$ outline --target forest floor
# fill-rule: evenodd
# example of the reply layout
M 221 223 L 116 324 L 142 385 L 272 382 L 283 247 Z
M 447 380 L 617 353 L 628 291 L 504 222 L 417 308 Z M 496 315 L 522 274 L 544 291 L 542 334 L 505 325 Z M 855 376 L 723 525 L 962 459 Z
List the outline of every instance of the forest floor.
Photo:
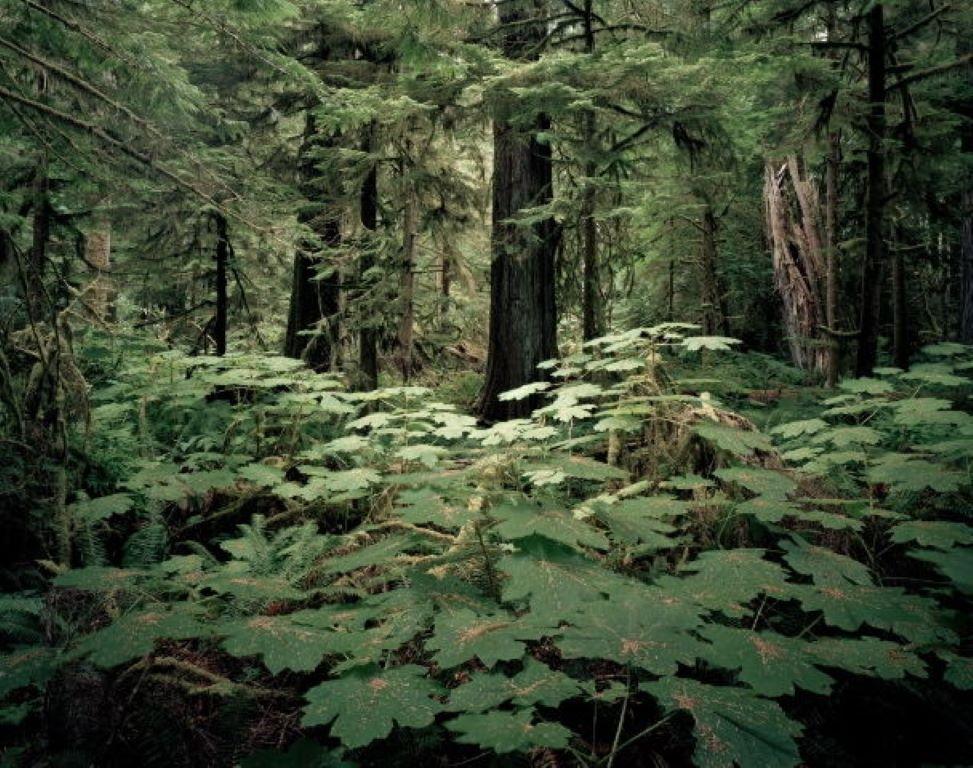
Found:
M 666 326 L 610 336 L 548 367 L 550 378 L 504 395 L 538 402 L 532 417 L 483 426 L 461 406 L 475 394 L 475 380 L 450 375 L 435 388 L 395 386 L 351 393 L 337 377 L 310 373 L 297 361 L 264 355 L 197 357 L 149 349 L 142 361 L 121 360 L 112 340 L 89 338 L 82 344 L 86 376 L 93 383 L 91 428 L 77 434 L 70 503 L 72 568 L 41 558 L 4 573 L 8 591 L 0 600 L 0 687 L 4 765 L 373 765 L 790 766 L 961 764 L 972 762 L 970 627 L 972 528 L 968 524 L 973 417 L 968 411 L 973 349 L 949 344 L 930 346 L 910 372 L 887 369 L 832 390 L 809 387 L 799 374 L 764 356 L 735 353 L 726 339 L 680 335 L 685 328 Z

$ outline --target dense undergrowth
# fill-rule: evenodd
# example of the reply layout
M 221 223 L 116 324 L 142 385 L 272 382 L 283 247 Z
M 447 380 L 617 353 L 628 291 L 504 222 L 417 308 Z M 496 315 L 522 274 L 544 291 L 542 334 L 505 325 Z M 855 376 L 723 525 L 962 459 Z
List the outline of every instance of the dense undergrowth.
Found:
M 88 338 L 82 358 L 92 389 L 92 423 L 72 437 L 87 462 L 73 468 L 72 543 L 75 567 L 65 571 L 48 560 L 17 564 L 3 574 L 10 591 L 0 599 L 0 731 L 8 765 L 640 765 L 759 766 L 966 763 L 973 761 L 971 725 L 970 595 L 973 590 L 973 530 L 969 521 L 973 349 L 949 343 L 930 346 L 910 372 L 882 368 L 873 379 L 848 380 L 836 391 L 806 389 L 768 359 L 732 353 L 730 339 L 691 336 L 692 327 L 672 324 L 603 338 L 548 366 L 549 379 L 505 394 L 538 401 L 533 418 L 483 426 L 429 389 L 401 386 L 360 394 L 289 359 L 261 356 L 194 357 L 146 348 L 142 363 L 121 362 L 109 339 Z

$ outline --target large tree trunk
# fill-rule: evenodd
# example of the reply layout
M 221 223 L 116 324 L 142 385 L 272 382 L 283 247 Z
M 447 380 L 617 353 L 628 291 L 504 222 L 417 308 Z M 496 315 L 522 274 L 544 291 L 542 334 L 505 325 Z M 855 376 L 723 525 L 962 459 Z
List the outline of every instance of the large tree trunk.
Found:
M 215 253 L 215 288 L 216 308 L 212 334 L 215 345 L 215 352 L 218 357 L 226 354 L 227 344 L 228 289 L 227 280 L 227 270 L 229 255 L 228 227 L 226 218 L 222 213 L 217 211 L 213 216 L 215 222 L 217 239 Z
M 407 184 L 403 221 L 403 238 L 399 296 L 402 307 L 397 335 L 398 363 L 403 382 L 408 382 L 412 377 L 414 360 L 413 351 L 414 319 L 415 265 L 415 257 L 417 230 L 416 199 L 414 190 Z
M 765 173 L 765 199 L 768 237 L 770 241 L 775 284 L 783 305 L 785 327 L 792 361 L 797 368 L 826 374 L 829 367 L 830 339 L 822 337 L 821 328 L 826 318 L 825 302 L 822 295 L 827 269 L 820 232 L 820 209 L 816 185 L 806 178 L 797 158 L 792 156 L 784 163 L 767 162 Z
M 368 391 L 376 389 L 378 385 L 378 372 L 377 330 L 364 321 L 359 332 L 359 388 Z M 370 233 L 374 232 L 377 228 L 378 199 L 377 166 L 372 164 L 363 180 L 360 195 L 360 219 L 363 229 Z M 374 266 L 374 259 L 369 249 L 373 244 L 368 242 L 360 257 L 359 264 L 359 280 L 364 283 L 364 275 Z M 372 150 L 372 140 L 374 129 L 371 125 L 367 130 L 361 150 L 369 154 Z
M 555 256 L 558 230 L 553 219 L 548 218 L 526 227 L 513 222 L 521 210 L 547 204 L 552 198 L 551 145 L 538 141 L 536 133 L 549 130 L 551 124 L 545 115 L 535 117 L 533 132 L 523 135 L 498 115 L 494 121 L 494 166 L 492 183 L 491 292 L 488 352 L 486 378 L 478 409 L 484 420 L 502 420 L 529 415 L 537 403 L 532 399 L 502 402 L 497 398 L 500 393 L 540 378 L 539 363 L 556 355 Z M 509 58 L 525 58 L 533 53 L 544 34 L 544 25 L 527 23 L 532 16 L 536 18 L 544 3 L 535 1 L 507 2 L 499 7 L 500 23 L 506 27 L 502 40 L 503 51 Z
M 329 370 L 333 367 L 337 342 L 337 319 L 340 296 L 340 274 L 336 265 L 328 265 L 324 253 L 341 245 L 340 212 L 327 202 L 318 200 L 321 194 L 320 173 L 313 158 L 314 150 L 324 143 L 317 133 L 314 117 L 308 113 L 306 117 L 304 137 L 299 157 L 299 173 L 302 189 L 309 201 L 317 201 L 303 208 L 298 217 L 300 222 L 309 226 L 319 242 L 303 241 L 295 254 L 287 328 L 284 347 L 285 355 L 303 360 L 316 371 Z M 331 269 L 324 277 L 317 278 L 322 269 Z
M 866 241 L 862 269 L 858 354 L 856 365 L 856 376 L 870 376 L 877 362 L 881 288 L 884 263 L 884 219 L 886 188 L 883 145 L 886 133 L 886 78 L 884 12 L 883 3 L 877 2 L 868 13 L 868 91 L 869 109 L 866 124 L 868 136 L 867 153 Z
M 967 344 L 973 344 L 973 172 L 967 176 L 965 189 L 960 198 L 962 212 L 959 253 L 960 257 L 959 340 Z M 967 95 L 960 104 L 959 113 L 964 118 L 961 131 L 961 149 L 964 154 L 973 156 L 973 96 L 968 95 L 973 93 L 973 64 L 966 66 Z M 973 24 L 966 26 L 965 33 L 960 36 L 959 56 L 973 52 Z
M 893 276 L 893 340 L 894 362 L 896 366 L 904 370 L 909 369 L 911 341 L 909 327 L 907 285 L 904 261 L 901 248 L 901 243 L 898 243 L 892 260 Z
M 828 330 L 826 361 L 826 380 L 829 387 L 836 386 L 840 373 L 840 338 L 837 332 L 837 313 L 840 259 L 838 251 L 839 233 L 838 213 L 839 207 L 839 180 L 841 152 L 839 131 L 829 126 L 825 175 L 825 317 Z M 834 43 L 836 36 L 836 8 L 833 2 L 828 3 L 826 24 L 828 40 Z M 828 52 L 834 67 L 838 66 L 839 52 L 835 50 Z
M 604 328 L 598 248 L 598 232 L 596 218 L 596 188 L 594 179 L 597 172 L 597 166 L 594 160 L 587 160 L 584 165 L 585 179 L 581 198 L 580 220 L 583 254 L 582 325 L 583 339 L 588 340 L 602 336 Z M 593 157 L 597 151 L 597 119 L 594 110 L 587 110 L 583 116 L 583 150 Z M 585 50 L 589 56 L 595 52 L 594 14 L 591 0 L 585 0 L 583 11 Z
M 711 205 L 707 203 L 704 207 L 701 227 L 700 262 L 702 282 L 701 286 L 704 334 L 711 335 L 728 332 L 724 291 L 717 267 L 718 257 L 717 235 L 718 223 Z

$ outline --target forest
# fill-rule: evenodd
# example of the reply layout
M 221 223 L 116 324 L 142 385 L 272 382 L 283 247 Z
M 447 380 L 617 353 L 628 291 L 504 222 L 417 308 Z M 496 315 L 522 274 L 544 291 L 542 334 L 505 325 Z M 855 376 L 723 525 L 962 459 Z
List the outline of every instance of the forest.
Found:
M 755 768 L 973 765 L 973 2 L 968 0 L 0 0 L 0 768 L 373 768 Z

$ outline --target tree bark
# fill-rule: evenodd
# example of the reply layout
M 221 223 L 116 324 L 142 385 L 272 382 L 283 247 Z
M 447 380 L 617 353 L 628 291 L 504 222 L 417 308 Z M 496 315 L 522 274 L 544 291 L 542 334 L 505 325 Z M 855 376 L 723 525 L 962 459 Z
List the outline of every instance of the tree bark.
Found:
M 403 224 L 403 238 L 399 293 L 402 309 L 397 336 L 399 367 L 403 382 L 409 382 L 413 372 L 414 302 L 415 278 L 415 259 L 417 219 L 415 191 L 407 183 L 405 193 Z
M 907 286 L 904 262 L 901 248 L 897 248 L 892 259 L 893 275 L 893 338 L 894 364 L 905 371 L 909 368 L 910 360 L 910 340 L 908 310 Z
M 598 247 L 598 231 L 595 217 L 596 207 L 596 189 L 594 180 L 598 167 L 592 158 L 583 164 L 585 177 L 581 200 L 580 221 L 583 253 L 582 324 L 583 340 L 589 340 L 601 336 L 604 332 Z M 587 110 L 583 116 L 583 152 L 593 157 L 597 150 L 597 119 L 594 110 Z M 590 57 L 595 51 L 594 16 L 591 0 L 585 0 L 583 8 L 585 51 Z
M 378 385 L 378 371 L 377 333 L 375 328 L 364 322 L 359 333 L 359 388 L 368 391 L 376 389 Z M 377 228 L 378 197 L 377 166 L 373 164 L 369 169 L 363 180 L 360 195 L 360 218 L 363 229 L 370 233 L 374 232 Z M 364 283 L 364 276 L 374 265 L 374 259 L 369 249 L 373 244 L 369 242 L 362 252 L 359 262 L 359 279 Z M 374 128 L 369 126 L 361 150 L 369 154 L 372 150 L 372 139 Z
M 822 295 L 828 269 L 820 232 L 820 207 L 816 184 L 805 177 L 801 162 L 793 156 L 783 163 L 767 162 L 765 173 L 765 199 L 768 239 L 771 246 L 775 285 L 782 302 L 784 313 L 783 319 L 793 364 L 798 368 L 827 374 L 832 340 L 821 333 L 826 317 L 826 300 Z
M 886 186 L 885 179 L 884 144 L 886 133 L 886 78 L 884 12 L 883 4 L 879 2 L 868 12 L 868 91 L 869 109 L 866 122 L 867 142 L 866 245 L 862 264 L 858 355 L 856 363 L 856 375 L 860 377 L 871 375 L 877 362 L 881 285 L 885 257 L 883 240 Z
M 110 269 L 111 235 L 110 224 L 106 221 L 99 221 L 95 229 L 85 236 L 85 256 L 89 265 L 96 270 L 91 307 L 100 320 L 113 319 L 114 312 L 113 301 L 113 295 L 110 278 L 108 273 Z
M 298 215 L 299 222 L 308 225 L 319 242 L 303 241 L 295 254 L 287 328 L 285 337 L 284 354 L 304 361 L 316 371 L 330 370 L 334 364 L 337 341 L 337 319 L 340 297 L 340 273 L 335 265 L 330 265 L 331 271 L 325 276 L 318 278 L 321 268 L 328 268 L 324 254 L 341 245 L 340 212 L 327 202 L 321 200 L 321 176 L 313 157 L 313 150 L 328 141 L 318 135 L 313 115 L 308 114 L 305 119 L 304 139 L 299 154 L 299 177 L 302 190 L 309 203 Z
M 838 250 L 839 233 L 838 226 L 840 157 L 840 132 L 829 127 L 827 145 L 825 177 L 825 320 L 830 333 L 827 340 L 826 367 L 826 382 L 829 387 L 836 386 L 840 373 L 840 341 L 837 335 L 837 314 L 840 256 Z M 834 42 L 836 38 L 836 11 L 834 2 L 829 2 L 826 21 L 828 42 Z M 833 62 L 832 66 L 838 66 L 839 55 L 837 51 L 830 51 L 829 56 Z
M 217 238 L 215 253 L 215 280 L 216 308 L 212 334 L 215 346 L 215 355 L 220 356 L 225 355 L 227 347 L 227 326 L 228 300 L 227 269 L 229 257 L 228 227 L 226 217 L 219 211 L 213 213 Z
M 967 344 L 973 344 L 973 174 L 969 174 L 966 181 L 966 187 L 960 197 L 962 213 L 959 249 L 960 261 L 960 275 L 959 340 Z M 966 155 L 973 155 L 973 98 L 968 94 L 973 93 L 973 64 L 966 66 L 967 95 L 963 98 L 958 111 L 964 119 L 961 130 L 961 152 Z M 967 25 L 962 31 L 957 53 L 964 56 L 973 50 L 973 25 Z
M 701 229 L 702 235 L 700 245 L 700 259 L 702 283 L 703 322 L 704 334 L 711 335 L 728 332 L 723 287 L 717 268 L 718 255 L 717 236 L 718 224 L 711 205 L 707 203 L 704 207 Z
M 35 323 L 45 319 L 44 283 L 47 261 L 47 247 L 50 239 L 52 211 L 50 201 L 50 185 L 46 155 L 38 163 L 33 184 L 32 195 L 33 199 L 32 238 L 26 270 L 26 278 L 25 299 L 29 318 Z
M 558 237 L 556 224 L 551 217 L 524 227 L 514 221 L 522 209 L 546 205 L 552 198 L 551 145 L 538 141 L 537 133 L 548 130 L 551 124 L 545 115 L 536 115 L 532 131 L 525 135 L 514 128 L 501 112 L 494 120 L 494 166 L 492 182 L 491 287 L 489 334 L 486 380 L 477 406 L 483 419 L 494 421 L 528 416 L 538 402 L 533 398 L 504 402 L 498 399 L 499 393 L 542 378 L 537 364 L 556 355 L 555 255 Z M 506 27 L 501 42 L 505 55 L 520 60 L 531 56 L 544 36 L 544 26 L 530 22 L 530 18 L 538 18 L 542 3 L 522 1 L 499 5 L 500 24 Z

